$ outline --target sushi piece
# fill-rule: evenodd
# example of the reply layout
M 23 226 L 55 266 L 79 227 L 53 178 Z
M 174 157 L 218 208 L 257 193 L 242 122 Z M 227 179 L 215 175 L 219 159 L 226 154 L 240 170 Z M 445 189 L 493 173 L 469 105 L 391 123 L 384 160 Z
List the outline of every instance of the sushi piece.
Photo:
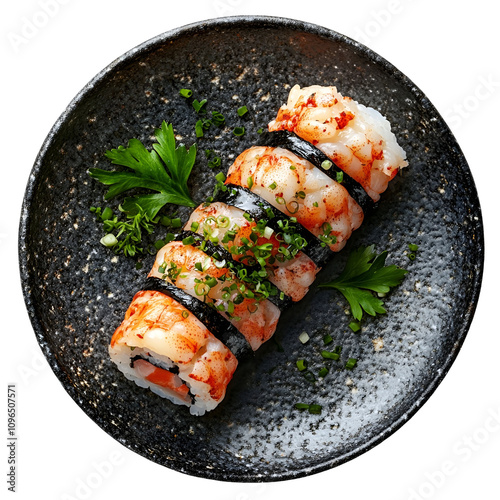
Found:
M 239 155 L 229 169 L 226 182 L 246 187 L 284 213 L 295 218 L 304 227 L 335 252 L 343 248 L 353 231 L 361 225 L 364 215 L 362 209 L 341 184 L 333 180 L 311 163 L 285 149 L 259 146 L 254 146 Z
M 376 204 L 370 197 L 359 183 L 347 175 L 335 164 L 319 149 L 295 134 L 286 130 L 282 130 L 273 132 L 263 131 L 259 141 L 259 145 L 264 146 L 277 147 L 285 149 L 306 160 L 321 169 L 325 174 L 336 182 L 340 182 L 352 198 L 356 201 L 363 211 L 365 215 L 375 208 Z
M 214 202 L 209 204 L 203 204 L 193 211 L 185 227 L 189 228 L 213 242 L 219 244 L 230 253 L 234 260 L 252 266 L 259 264 L 266 272 L 267 277 L 278 289 L 282 291 L 294 301 L 299 301 L 304 297 L 315 278 L 320 268 L 304 252 L 300 251 L 308 242 L 294 231 L 294 226 L 280 220 L 282 228 L 276 227 L 277 231 L 268 225 L 269 217 L 256 221 L 243 210 L 221 202 Z
M 211 333 L 227 347 L 234 355 L 240 361 L 248 357 L 253 351 L 244 336 L 225 318 L 210 304 L 200 300 L 190 295 L 183 290 L 165 280 L 153 276 L 147 278 L 141 290 L 152 290 L 160 292 L 170 297 L 187 309 L 200 321 L 204 324 Z
M 181 289 L 193 297 L 210 304 L 240 332 L 248 342 L 253 350 L 257 349 L 274 334 L 280 315 L 280 308 L 270 301 L 270 289 L 266 287 L 264 280 L 258 282 L 260 286 L 258 290 L 249 283 L 238 277 L 234 271 L 226 265 L 226 259 L 221 260 L 209 255 L 201 248 L 201 244 L 206 249 L 208 245 L 202 238 L 196 239 L 191 234 L 178 241 L 173 241 L 168 243 L 157 252 L 156 259 L 149 276 L 163 279 Z M 242 273 L 242 277 L 248 273 Z
M 302 251 L 319 267 L 325 264 L 332 256 L 332 252 L 311 233 L 298 223 L 296 217 L 289 216 L 276 208 L 258 195 L 244 187 L 226 182 L 225 186 L 216 194 L 215 201 L 222 202 L 233 207 L 241 209 L 259 224 L 266 220 L 268 226 L 274 230 L 276 234 L 284 232 L 283 227 L 292 228 L 295 237 L 304 241 Z
M 190 412 L 195 415 L 202 415 L 207 411 L 214 409 L 224 397 L 227 386 L 233 375 L 238 363 L 233 353 L 219 340 L 189 310 L 164 293 L 154 290 L 142 290 L 135 295 L 126 313 L 123 321 L 116 330 L 111 340 L 109 351 L 111 359 L 126 377 L 142 387 L 148 388 L 157 394 L 177 404 L 190 407 Z
M 405 152 L 398 144 L 388 121 L 376 110 L 360 104 L 348 97 L 342 96 L 334 86 L 324 87 L 317 85 L 301 88 L 296 84 L 290 91 L 287 103 L 279 109 L 276 119 L 269 124 L 269 131 L 285 130 L 293 132 L 319 149 L 347 174 L 359 183 L 374 201 L 378 201 L 381 193 L 386 190 L 389 182 L 400 169 L 408 165 Z

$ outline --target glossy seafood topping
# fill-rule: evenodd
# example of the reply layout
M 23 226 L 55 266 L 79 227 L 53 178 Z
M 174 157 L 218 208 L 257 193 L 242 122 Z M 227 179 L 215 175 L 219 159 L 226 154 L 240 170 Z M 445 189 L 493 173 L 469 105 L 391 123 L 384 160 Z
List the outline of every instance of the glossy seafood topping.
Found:
M 196 317 L 180 304 L 161 292 L 147 290 L 139 292 L 135 295 L 127 311 L 124 319 L 113 335 L 110 346 L 111 358 L 119 356 L 123 349 L 130 349 L 129 356 L 136 375 L 173 392 L 180 399 L 186 401 L 192 397 L 206 400 L 208 396 L 213 400 L 218 401 L 222 399 L 238 363 L 231 351 L 212 335 Z M 176 374 L 166 368 L 154 365 L 150 359 L 156 357 L 177 364 Z M 134 359 L 139 354 L 143 355 L 149 359 Z
M 266 220 L 256 222 L 246 215 L 244 211 L 221 202 L 215 202 L 210 204 L 201 205 L 193 213 L 184 228 L 194 230 L 199 234 L 222 245 L 232 255 L 233 259 L 248 265 L 263 264 L 269 280 L 294 301 L 301 300 L 307 292 L 319 269 L 307 255 L 293 247 L 294 235 L 286 232 L 272 229 L 265 224 Z M 287 221 L 280 221 L 283 227 L 288 227 Z
M 278 307 L 262 296 L 258 290 L 253 290 L 239 280 L 232 270 L 225 266 L 225 262 L 218 262 L 197 247 L 178 241 L 172 241 L 159 250 L 150 275 L 164 279 L 170 282 L 200 300 L 210 303 L 242 333 L 254 351 L 274 334 L 280 314 Z
M 402 148 L 398 145 L 389 123 L 379 112 L 372 108 L 367 108 L 348 97 L 344 97 L 333 87 L 313 86 L 302 88 L 297 85 L 292 88 L 287 103 L 281 107 L 275 120 L 269 124 L 269 131 L 287 130 L 295 133 L 320 149 L 339 167 L 363 186 L 365 190 L 374 201 L 378 201 L 382 192 L 386 190 L 388 183 L 397 173 L 399 169 L 407 166 L 406 155 Z
M 245 187 L 257 194 L 287 215 L 295 217 L 300 224 L 320 239 L 334 251 L 338 251 L 343 247 L 353 231 L 361 225 L 363 218 L 363 213 L 360 207 L 349 195 L 346 189 L 339 183 L 332 180 L 319 169 L 307 161 L 284 149 L 268 147 L 252 147 L 239 155 L 228 171 L 227 182 Z

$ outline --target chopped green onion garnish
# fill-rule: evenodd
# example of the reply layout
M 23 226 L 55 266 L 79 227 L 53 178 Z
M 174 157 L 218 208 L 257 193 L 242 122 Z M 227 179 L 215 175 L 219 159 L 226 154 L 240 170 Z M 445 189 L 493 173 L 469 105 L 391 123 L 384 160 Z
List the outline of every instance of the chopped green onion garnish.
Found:
M 290 166 L 290 170 L 296 170 L 296 166 L 292 165 Z
M 210 288 L 207 284 L 203 283 L 196 283 L 194 290 L 196 294 L 196 295 L 201 296 L 207 295 L 210 290 Z
M 162 216 L 159 222 L 163 225 L 167 227 L 170 227 L 172 223 L 172 219 L 166 216 Z
M 332 167 L 333 163 L 331 161 L 327 160 L 326 160 L 322 162 L 321 167 L 326 170 L 328 170 Z
M 192 245 L 195 241 L 193 236 L 191 235 L 182 240 L 183 245 Z
M 109 248 L 110 247 L 112 247 L 118 243 L 118 241 L 114 234 L 108 233 L 110 234 L 106 234 L 103 238 L 102 236 L 101 241 L 100 239 L 101 244 Z
M 197 221 L 193 221 L 191 225 L 191 231 L 196 232 L 198 230 L 199 226 L 199 222 Z
M 285 204 L 285 201 L 283 197 L 278 196 L 275 198 L 277 203 L 283 205 L 281 204 Z
M 158 267 L 158 272 L 162 274 L 165 273 L 166 267 L 166 263 L 164 263 Z
M 189 317 L 189 312 L 187 310 L 183 310 L 185 311 L 182 311 L 182 315 L 184 319 L 185 317 L 185 319 Z
M 215 178 L 218 182 L 222 182 L 223 183 L 226 179 L 226 177 L 224 173 L 222 172 L 218 172 L 220 173 L 216 174 Z
M 165 244 L 166 244 L 174 240 L 175 239 L 175 235 L 172 233 L 167 233 L 166 237 L 164 239 Z
M 310 406 L 309 404 L 301 403 L 297 403 L 293 406 L 297 409 L 300 410 L 308 410 Z
M 251 189 L 253 185 L 253 179 L 250 175 L 250 178 L 249 176 L 247 180 L 248 188 L 249 189 Z
M 195 99 L 192 104 L 193 106 L 193 107 L 197 113 L 201 113 L 200 112 L 205 104 L 208 102 L 206 101 L 208 100 L 204 99 L 201 101 L 199 101 Z
M 182 226 L 182 222 L 180 218 L 176 218 L 171 220 L 171 226 L 174 228 L 180 228 Z
M 349 326 L 354 333 L 360 331 L 361 327 L 360 323 L 355 321 L 351 321 L 353 322 L 350 322 L 348 326 Z
M 323 378 L 327 375 L 329 371 L 328 368 L 324 367 L 318 372 L 318 376 L 322 378 Z
M 198 120 L 195 125 L 195 129 L 196 137 L 199 138 L 203 137 L 204 135 L 203 123 L 202 120 Z
M 309 413 L 314 414 L 320 414 L 322 409 L 322 406 L 317 404 L 311 404 L 309 407 Z
M 238 137 L 243 136 L 245 133 L 245 128 L 243 127 L 235 127 L 233 130 L 233 134 Z
M 414 244 L 408 244 L 408 248 L 409 246 L 410 251 L 415 252 L 419 249 L 418 245 Z M 104 215 L 104 212 L 103 213 Z
M 296 193 L 295 196 L 296 197 L 300 199 L 304 199 L 306 195 L 304 191 L 300 191 Z
M 324 350 L 322 351 L 321 352 L 321 356 L 326 359 L 337 360 L 340 358 L 340 354 L 336 352 L 332 352 Z
M 314 202 L 313 205 L 314 207 L 318 207 L 318 202 Z
M 273 190 L 276 189 L 277 185 L 276 182 L 274 182 L 268 186 L 269 188 Z
M 292 214 L 296 214 L 300 207 L 298 202 L 294 200 L 293 200 L 289 202 L 287 206 L 287 210 Z
M 301 371 L 301 372 L 307 369 L 307 361 L 303 359 L 300 359 L 296 361 L 297 368 Z
M 343 173 L 344 172 L 340 171 L 336 173 L 336 180 L 338 183 L 342 183 L 343 181 Z
M 413 261 L 414 260 L 416 259 L 416 254 L 414 253 L 410 253 L 409 255 L 408 253 L 408 258 Z
M 212 288 L 217 285 L 217 279 L 215 277 L 211 277 L 207 279 L 206 279 L 205 283 L 211 288 Z
M 219 227 L 224 228 L 228 227 L 230 223 L 230 221 L 229 217 L 225 216 L 221 216 L 217 217 L 217 223 Z
M 246 114 L 248 111 L 247 107 L 244 105 L 239 108 L 238 107 L 237 113 L 240 117 Z
M 307 343 L 310 338 L 307 332 L 303 332 L 299 335 L 299 339 L 302 344 L 303 344 Z
M 349 358 L 347 362 L 346 363 L 345 368 L 349 370 L 351 370 L 355 367 L 357 363 L 357 359 L 355 358 Z
M 267 226 L 266 226 L 264 230 L 263 237 L 267 239 L 270 239 L 274 231 L 273 230 L 273 229 Z
M 324 222 L 321 227 L 325 235 L 327 235 L 331 232 L 332 228 L 332 227 L 328 222 Z
M 192 90 L 188 89 L 180 89 L 179 94 L 183 97 L 187 98 L 191 97 L 193 93 Z
M 257 131 L 258 134 L 262 134 L 264 132 L 263 128 L 259 128 Z
M 212 123 L 213 121 L 214 125 L 219 126 L 223 125 L 225 122 L 225 117 L 220 112 L 216 111 L 212 111 Z
M 162 239 L 158 240 L 154 243 L 154 246 L 156 250 L 160 250 L 165 244 L 165 243 Z
M 209 168 L 213 168 L 220 167 L 222 163 L 222 162 L 221 158 L 216 156 L 208 163 Z

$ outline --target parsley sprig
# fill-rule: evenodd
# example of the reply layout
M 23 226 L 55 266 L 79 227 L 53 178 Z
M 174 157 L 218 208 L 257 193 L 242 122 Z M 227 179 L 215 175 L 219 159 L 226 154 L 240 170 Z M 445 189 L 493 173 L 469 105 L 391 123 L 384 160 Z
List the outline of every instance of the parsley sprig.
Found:
M 196 145 L 192 145 L 188 151 L 184 145 L 176 146 L 175 138 L 172 125 L 163 121 L 160 129 L 155 130 L 155 135 L 157 142 L 153 144 L 153 148 L 150 152 L 138 139 L 131 139 L 126 147 L 120 145 L 117 149 L 107 150 L 106 155 L 114 164 L 124 166 L 132 170 L 120 171 L 111 171 L 95 168 L 89 169 L 89 174 L 93 177 L 109 187 L 104 199 L 109 200 L 122 193 L 135 188 L 142 188 L 158 192 L 153 194 L 145 194 L 127 198 L 122 206 L 125 211 L 134 214 L 138 213 L 141 208 L 151 220 L 165 204 L 170 203 L 194 208 L 196 204 L 192 199 L 188 189 L 187 182 L 196 158 Z
M 319 287 L 336 289 L 341 292 L 349 303 L 353 317 L 359 321 L 363 316 L 363 311 L 372 316 L 386 313 L 383 301 L 374 296 L 372 292 L 386 294 L 391 288 L 400 284 L 407 271 L 394 265 L 385 266 L 388 251 L 377 254 L 374 249 L 374 245 L 364 247 L 362 246 L 350 253 L 345 267 L 341 274 L 331 282 L 320 284 Z

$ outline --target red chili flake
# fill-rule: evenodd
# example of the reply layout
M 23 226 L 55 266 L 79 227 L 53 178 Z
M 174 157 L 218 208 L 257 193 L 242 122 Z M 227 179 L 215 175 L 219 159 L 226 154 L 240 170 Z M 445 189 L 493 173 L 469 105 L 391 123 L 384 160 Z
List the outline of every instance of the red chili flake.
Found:
M 307 103 L 306 101 L 306 106 L 310 106 L 314 107 L 317 106 L 315 95 L 315 92 L 308 97 Z
M 350 112 L 341 111 L 340 117 L 335 117 L 335 122 L 336 120 L 337 124 L 338 129 L 343 129 L 354 117 L 354 115 Z

